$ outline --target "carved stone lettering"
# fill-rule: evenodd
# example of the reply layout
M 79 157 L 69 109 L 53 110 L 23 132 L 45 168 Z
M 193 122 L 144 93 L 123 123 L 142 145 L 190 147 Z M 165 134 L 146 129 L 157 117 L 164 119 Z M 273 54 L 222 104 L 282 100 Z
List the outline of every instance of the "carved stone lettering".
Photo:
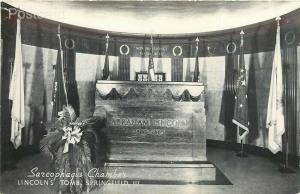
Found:
M 108 120 L 109 126 L 118 127 L 118 126 L 133 127 L 160 127 L 165 128 L 163 127 L 170 128 L 187 128 L 188 126 L 188 119 L 174 119 L 170 118 L 164 119 L 156 119 L 136 118 L 125 118 L 115 117 Z

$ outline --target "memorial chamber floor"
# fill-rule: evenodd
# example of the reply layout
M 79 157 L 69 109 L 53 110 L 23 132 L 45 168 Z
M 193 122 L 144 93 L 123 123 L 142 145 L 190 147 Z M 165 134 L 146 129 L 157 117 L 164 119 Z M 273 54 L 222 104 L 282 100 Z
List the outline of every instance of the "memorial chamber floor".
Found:
M 297 172 L 294 174 L 282 174 L 277 171 L 279 164 L 265 157 L 251 155 L 247 158 L 237 158 L 234 151 L 208 147 L 207 152 L 208 160 L 215 164 L 220 171 L 229 179 L 232 185 L 196 185 L 192 184 L 186 185 L 170 185 L 148 184 L 130 185 L 114 184 L 104 185 L 89 192 L 93 194 L 99 193 L 116 194 L 178 194 L 189 193 L 201 194 L 220 194 L 218 193 L 239 194 L 293 194 L 300 193 L 300 169 L 293 169 Z M 47 194 L 56 193 L 53 189 L 47 186 L 18 186 L 17 180 L 25 178 L 33 167 L 37 166 L 42 170 L 46 170 L 49 165 L 48 159 L 43 153 L 23 157 L 17 164 L 17 168 L 13 170 L 7 170 L 1 173 L 1 193 L 18 194 L 32 194 L 39 193 Z

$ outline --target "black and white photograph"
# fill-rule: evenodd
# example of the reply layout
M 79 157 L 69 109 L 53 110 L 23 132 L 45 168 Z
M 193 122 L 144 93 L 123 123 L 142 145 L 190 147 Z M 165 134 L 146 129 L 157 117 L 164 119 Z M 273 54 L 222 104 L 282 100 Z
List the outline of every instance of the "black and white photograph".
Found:
M 300 194 L 300 0 L 271 1 L 226 1 L 168 1 L 123 1 L 23 0 L 2 0 L 1 4 L 0 85 L 0 194 L 197 194 Z

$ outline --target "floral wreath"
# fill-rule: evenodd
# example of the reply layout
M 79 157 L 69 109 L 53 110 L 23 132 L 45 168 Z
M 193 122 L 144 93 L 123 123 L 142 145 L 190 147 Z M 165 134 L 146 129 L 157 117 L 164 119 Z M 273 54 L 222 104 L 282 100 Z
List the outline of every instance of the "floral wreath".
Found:
M 130 51 L 130 47 L 129 49 L 128 45 L 124 44 L 120 46 L 120 54 L 123 55 L 128 55 Z M 124 53 L 123 50 L 123 46 L 124 47 L 128 50 Z
M 65 174 L 70 173 L 75 173 L 80 176 L 73 177 L 69 176 L 59 176 L 58 187 L 60 193 L 66 192 L 69 193 L 81 193 L 85 188 L 88 193 L 92 188 L 90 182 L 95 180 L 94 178 L 88 176 L 88 172 L 93 168 L 95 163 L 92 159 L 92 150 L 95 150 L 98 142 L 97 135 L 94 130 L 93 131 L 98 118 L 92 117 L 79 122 L 78 119 L 72 106 L 68 105 L 63 107 L 63 110 L 58 113 L 58 118 L 52 123 L 46 127 L 48 133 L 41 141 L 40 146 L 41 150 L 48 154 L 52 159 L 55 173 L 61 173 Z M 61 184 L 65 181 L 76 181 L 76 184 L 65 185 Z
M 182 52 L 182 47 L 180 46 L 174 46 L 172 52 L 173 52 L 173 56 L 181 56 L 183 51 Z M 179 53 L 178 54 L 174 51 L 177 49 L 179 49 Z

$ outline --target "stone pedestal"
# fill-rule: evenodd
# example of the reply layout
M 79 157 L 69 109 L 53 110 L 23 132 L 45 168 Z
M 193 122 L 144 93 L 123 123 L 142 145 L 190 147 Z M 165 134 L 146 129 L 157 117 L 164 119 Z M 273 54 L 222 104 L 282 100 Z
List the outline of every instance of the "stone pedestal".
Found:
M 199 162 L 191 163 L 187 162 L 177 163 L 170 162 L 162 163 L 158 163 L 146 161 L 137 161 L 129 162 L 111 161 L 105 165 L 107 172 L 116 172 L 121 173 L 125 176 L 121 178 L 115 178 L 118 180 L 130 180 L 143 182 L 168 183 L 168 182 L 172 183 L 176 182 L 185 183 L 193 183 L 205 181 L 216 181 L 216 169 L 214 165 L 209 163 L 203 163 Z
M 200 83 L 168 82 L 136 82 L 102 81 L 98 81 L 96 87 L 96 106 L 94 116 L 98 116 L 106 118 L 106 126 L 102 129 L 102 133 L 107 140 L 105 145 L 108 149 L 108 162 L 106 165 L 112 167 L 120 167 L 125 171 L 131 172 L 128 176 L 132 178 L 149 180 L 156 179 L 166 180 L 171 179 L 185 181 L 189 181 L 189 177 L 199 181 L 210 181 L 215 178 L 215 167 L 211 164 L 206 164 L 206 124 L 204 104 L 204 85 Z

